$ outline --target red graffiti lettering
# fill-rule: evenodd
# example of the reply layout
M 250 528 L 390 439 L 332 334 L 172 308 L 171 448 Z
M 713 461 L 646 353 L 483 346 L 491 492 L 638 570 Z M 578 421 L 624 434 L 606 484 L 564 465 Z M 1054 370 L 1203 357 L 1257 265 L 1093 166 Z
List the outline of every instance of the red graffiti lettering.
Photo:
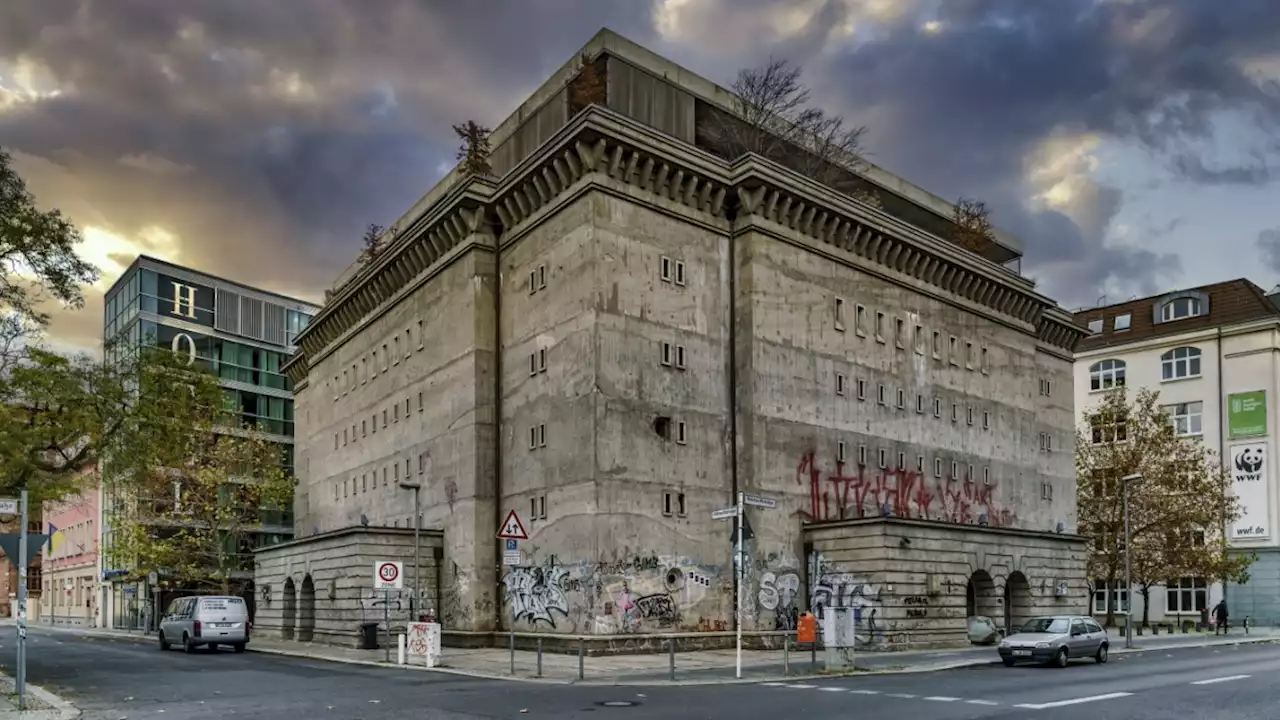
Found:
M 993 498 L 994 484 L 976 483 L 970 478 L 938 478 L 931 485 L 920 473 L 901 468 L 886 469 L 869 473 L 865 467 L 857 467 L 855 473 L 842 461 L 836 462 L 834 473 L 824 476 L 813 450 L 802 454 L 797 466 L 796 479 L 798 486 L 808 484 L 810 495 L 810 516 L 815 520 L 833 520 L 883 515 L 969 524 L 985 522 L 992 526 L 1007 527 L 1016 523 L 1016 514 L 1000 506 Z

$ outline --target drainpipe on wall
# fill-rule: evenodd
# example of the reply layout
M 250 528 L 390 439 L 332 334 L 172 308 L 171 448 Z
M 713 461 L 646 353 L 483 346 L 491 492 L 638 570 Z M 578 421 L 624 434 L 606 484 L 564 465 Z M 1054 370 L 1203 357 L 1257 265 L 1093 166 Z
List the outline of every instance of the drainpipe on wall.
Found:
M 1221 326 L 1218 326 L 1216 336 L 1216 345 L 1218 358 L 1217 367 L 1217 386 L 1219 422 L 1220 464 L 1224 472 L 1229 472 L 1227 460 L 1227 438 L 1229 434 L 1225 412 L 1226 407 L 1223 382 L 1223 370 L 1224 354 L 1222 344 L 1222 333 Z M 1223 602 L 1227 600 L 1227 588 L 1228 584 L 1224 579 L 1222 584 Z M 1225 538 L 1228 538 L 1229 529 L 1228 524 L 1224 521 L 1221 528 Z
M 736 363 L 737 358 L 736 337 L 736 277 L 737 273 L 736 258 L 736 231 L 731 228 L 728 243 L 728 258 L 729 270 L 728 277 L 729 307 L 728 330 L 728 370 L 727 374 L 730 441 L 730 465 L 731 487 L 730 504 L 736 504 L 739 491 L 738 466 L 737 382 Z M 745 558 L 737 554 L 735 549 L 735 568 L 733 585 L 736 608 L 740 600 L 742 589 L 739 587 L 745 568 L 737 568 L 736 561 L 745 562 Z M 734 631 L 738 629 L 740 613 L 734 612 Z M 744 537 L 737 537 L 738 543 L 744 543 Z
M 501 236 L 495 231 L 492 235 L 494 243 L 494 340 L 495 344 L 494 391 L 495 422 L 494 445 L 494 493 L 495 513 L 493 526 L 497 527 L 503 520 L 501 505 L 503 495 L 501 476 L 503 464 L 503 421 L 502 409 L 503 351 L 501 330 L 502 326 L 501 316 L 503 273 L 501 267 Z M 502 578 L 502 563 L 503 543 L 495 538 L 493 545 L 495 572 L 495 630 L 501 630 L 503 625 Z M 477 211 L 487 214 L 489 208 L 483 207 Z M 442 608 L 437 608 L 438 616 L 443 616 Z

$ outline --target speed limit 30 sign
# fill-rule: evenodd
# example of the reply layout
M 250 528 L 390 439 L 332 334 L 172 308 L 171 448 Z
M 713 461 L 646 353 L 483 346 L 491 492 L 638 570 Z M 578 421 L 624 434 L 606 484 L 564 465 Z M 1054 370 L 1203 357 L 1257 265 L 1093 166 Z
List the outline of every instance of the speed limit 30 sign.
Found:
M 402 563 L 393 561 L 379 561 L 374 564 L 374 589 L 380 590 L 403 589 L 403 571 Z

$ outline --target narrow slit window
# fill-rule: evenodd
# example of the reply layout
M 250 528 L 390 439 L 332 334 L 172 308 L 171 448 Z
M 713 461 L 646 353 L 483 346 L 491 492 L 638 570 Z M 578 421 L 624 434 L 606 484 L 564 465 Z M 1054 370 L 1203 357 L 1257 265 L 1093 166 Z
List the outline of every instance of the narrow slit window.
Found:
M 834 326 L 836 330 L 843 332 L 845 329 L 844 314 L 844 299 L 841 297 L 834 297 Z
M 846 378 L 844 374 L 838 372 L 835 377 L 835 390 L 836 394 L 841 396 L 845 395 Z
M 660 260 L 660 277 L 663 282 L 672 282 L 673 278 L 673 265 L 672 260 L 668 257 L 662 256 Z
M 686 421 L 678 421 L 676 424 L 676 443 L 681 444 L 686 444 L 687 438 Z
M 675 352 L 675 367 L 680 370 L 686 369 L 686 350 L 684 345 L 676 345 Z
M 675 261 L 675 284 L 682 287 L 686 285 L 686 274 L 685 263 L 682 261 Z
M 674 350 L 672 343 L 667 342 L 663 342 L 661 346 L 661 364 L 664 366 L 672 366 Z

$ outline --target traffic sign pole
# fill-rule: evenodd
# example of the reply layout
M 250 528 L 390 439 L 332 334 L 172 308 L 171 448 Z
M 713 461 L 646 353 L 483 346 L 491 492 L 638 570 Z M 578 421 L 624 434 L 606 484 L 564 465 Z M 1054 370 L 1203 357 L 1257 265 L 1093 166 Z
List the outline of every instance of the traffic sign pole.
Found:
M 744 565 L 743 551 L 745 544 L 743 534 L 744 500 L 744 493 L 739 492 L 738 496 L 737 511 L 737 553 L 738 557 L 737 568 L 738 575 L 736 605 L 736 679 L 742 679 L 742 621 Z

